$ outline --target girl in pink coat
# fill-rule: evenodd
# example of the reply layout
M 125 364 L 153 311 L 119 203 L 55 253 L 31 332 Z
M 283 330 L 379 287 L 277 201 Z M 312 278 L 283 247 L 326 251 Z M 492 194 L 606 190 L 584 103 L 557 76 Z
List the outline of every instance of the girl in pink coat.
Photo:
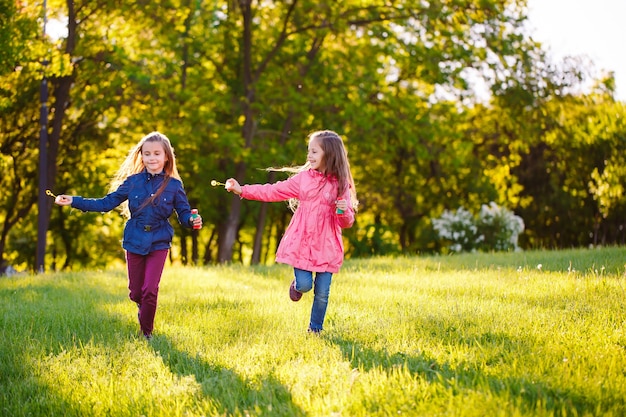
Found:
M 288 179 L 271 184 L 241 185 L 232 177 L 225 182 L 225 189 L 246 199 L 268 202 L 289 201 L 294 214 L 277 249 L 276 262 L 293 265 L 295 278 L 290 286 L 290 299 L 298 302 L 304 293 L 314 289 L 314 296 L 308 332 L 318 333 L 322 331 L 329 297 L 332 274 L 338 272 L 343 262 L 343 254 L 342 229 L 351 227 L 355 219 L 355 211 L 358 204 L 354 183 L 346 151 L 340 136 L 331 130 L 316 131 L 309 136 L 307 162 L 302 167 L 284 168 L 278 170 L 296 173 Z

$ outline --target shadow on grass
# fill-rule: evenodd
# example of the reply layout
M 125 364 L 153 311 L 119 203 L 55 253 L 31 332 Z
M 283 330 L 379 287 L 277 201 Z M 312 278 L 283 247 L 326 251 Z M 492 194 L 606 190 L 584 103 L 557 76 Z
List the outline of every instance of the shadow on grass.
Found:
M 41 282 L 34 281 L 27 285 L 22 285 L 19 278 L 15 279 L 16 288 L 0 286 L 0 332 L 3 336 L 0 341 L 0 415 L 15 416 L 85 416 L 85 407 L 67 399 L 54 384 L 39 377 L 44 370 L 46 359 L 74 347 L 81 347 L 93 343 L 111 345 L 114 349 L 123 342 L 120 338 L 112 339 L 110 332 L 130 335 L 132 331 L 129 322 L 102 312 L 102 304 L 120 302 L 124 295 L 98 287 L 92 280 L 67 277 L 54 281 L 43 275 Z
M 305 412 L 294 404 L 289 390 L 276 378 L 270 375 L 259 381 L 248 381 L 243 379 L 234 371 L 225 367 L 208 363 L 199 357 L 195 357 L 186 352 L 176 348 L 166 336 L 160 334 L 150 342 L 152 347 L 161 355 L 165 364 L 170 368 L 171 372 L 182 377 L 193 376 L 202 387 L 203 395 L 210 399 L 217 407 L 220 415 L 292 416 L 305 416 Z
M 602 404 L 591 401 L 580 393 L 550 387 L 548 384 L 525 378 L 506 376 L 498 377 L 487 373 L 479 367 L 465 362 L 455 366 L 448 363 L 441 363 L 425 354 L 411 354 L 372 349 L 355 340 L 346 339 L 339 336 L 332 336 L 327 339 L 339 347 L 345 359 L 349 361 L 352 367 L 363 371 L 380 370 L 389 373 L 403 368 L 416 378 L 425 380 L 432 384 L 438 384 L 455 395 L 464 395 L 458 390 L 465 390 L 469 392 L 485 391 L 485 397 L 501 396 L 519 399 L 520 411 L 531 414 L 539 409 L 546 410 L 554 416 L 593 414 L 607 406 L 614 408 L 615 404 Z M 458 340 L 458 344 L 477 343 L 487 344 L 495 336 L 502 344 L 502 338 L 508 336 L 488 334 L 478 340 Z M 514 340 L 507 343 L 516 343 Z
M 67 392 L 67 387 L 76 382 L 68 382 L 61 391 L 55 382 L 42 377 L 47 359 L 67 361 L 70 366 L 77 360 L 85 360 L 83 356 L 71 357 L 74 350 L 83 351 L 91 346 L 103 355 L 112 357 L 104 361 L 114 379 L 120 371 L 117 367 L 124 367 L 114 353 L 126 350 L 135 343 L 140 346 L 146 343 L 138 334 L 138 326 L 134 312 L 129 315 L 111 312 L 107 307 L 128 303 L 125 275 L 109 275 L 96 279 L 83 274 L 75 276 L 66 276 L 53 280 L 47 278 L 24 285 L 0 286 L 0 363 L 0 414 L 14 417 L 29 416 L 77 416 L 96 415 L 89 402 L 95 399 L 79 398 Z M 304 412 L 295 405 L 287 388 L 271 375 L 259 381 L 247 381 L 228 368 L 211 364 L 175 347 L 164 334 L 152 339 L 151 346 L 173 375 L 192 376 L 202 388 L 202 396 L 224 415 L 246 415 L 246 411 L 259 416 L 305 416 Z M 68 369 L 67 374 L 82 372 L 83 383 L 92 385 L 95 390 L 101 382 L 89 378 L 90 371 L 83 362 L 74 369 Z M 149 409 L 150 398 L 146 397 L 135 403 L 136 408 L 127 410 L 129 415 L 143 415 L 145 408 Z M 102 285 L 103 280 L 122 280 L 110 286 Z M 99 404 L 101 411 L 107 411 L 106 406 Z M 125 384 L 126 379 L 112 383 Z M 87 357 L 87 363 L 94 358 Z M 113 415 L 113 410 L 106 413 Z

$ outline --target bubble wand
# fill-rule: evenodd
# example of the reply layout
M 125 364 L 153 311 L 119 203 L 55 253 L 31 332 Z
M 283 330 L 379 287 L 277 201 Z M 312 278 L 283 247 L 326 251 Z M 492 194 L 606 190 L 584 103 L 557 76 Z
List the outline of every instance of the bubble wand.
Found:
M 51 190 L 47 189 L 46 192 L 47 195 L 52 197 L 56 199 L 57 196 L 54 194 L 53 194 Z
M 225 186 L 226 184 L 219 182 L 215 180 L 211 180 L 211 186 L 215 187 L 216 186 Z

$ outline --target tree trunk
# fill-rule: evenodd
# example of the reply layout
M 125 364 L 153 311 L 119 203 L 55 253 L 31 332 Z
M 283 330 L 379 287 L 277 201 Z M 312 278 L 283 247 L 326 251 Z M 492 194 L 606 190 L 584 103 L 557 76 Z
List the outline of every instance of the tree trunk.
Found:
M 233 251 L 233 247 L 237 237 L 239 226 L 239 221 L 241 209 L 241 200 L 238 195 L 234 195 L 231 201 L 231 205 L 228 217 L 225 223 L 220 226 L 220 232 L 218 238 L 218 263 L 224 263 L 232 261 Z M 238 164 L 236 171 L 236 177 L 238 181 L 242 181 L 245 176 L 246 167 L 244 162 Z
M 244 96 L 240 99 L 244 121 L 242 131 L 246 149 L 251 147 L 253 138 L 255 133 L 254 124 L 254 115 L 253 106 L 255 102 L 255 89 L 253 77 L 252 58 L 252 19 L 251 0 L 241 0 L 238 5 L 241 10 L 243 21 L 242 50 L 242 57 L 243 65 L 242 72 Z M 234 195 L 231 201 L 231 206 L 228 218 L 226 222 L 221 228 L 220 238 L 219 236 L 218 262 L 223 263 L 232 261 L 233 249 L 234 244 L 237 238 L 241 208 L 241 200 L 238 196 Z M 237 164 L 235 171 L 235 178 L 241 182 L 244 180 L 247 168 L 246 163 L 242 161 Z
M 57 162 L 60 138 L 62 131 L 64 118 L 70 99 L 70 93 L 71 87 L 74 82 L 74 75 L 52 79 L 54 101 L 53 106 L 53 116 L 51 130 L 48 135 L 47 152 L 47 183 L 45 188 L 50 189 L 54 189 L 56 180 L 57 171 Z M 67 0 L 68 18 L 68 35 L 66 40 L 65 51 L 68 55 L 73 56 L 77 38 L 77 24 L 75 9 L 73 0 Z M 40 226 L 46 233 L 49 228 L 52 204 L 52 200 L 48 199 L 44 205 L 38 209 L 42 211 L 42 223 Z

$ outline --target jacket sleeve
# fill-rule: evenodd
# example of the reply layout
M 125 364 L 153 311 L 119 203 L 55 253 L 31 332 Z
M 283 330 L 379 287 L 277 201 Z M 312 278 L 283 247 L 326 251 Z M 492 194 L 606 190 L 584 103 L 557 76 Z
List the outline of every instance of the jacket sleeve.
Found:
M 179 223 L 183 226 L 188 228 L 192 227 L 190 223 L 191 215 L 191 208 L 186 193 L 183 188 L 182 184 L 179 183 L 176 190 L 174 206 L 178 219 Z
M 252 200 L 267 202 L 276 202 L 288 200 L 292 198 L 299 198 L 300 182 L 302 173 L 299 173 L 285 180 L 270 184 L 264 184 L 246 185 L 242 186 L 241 198 Z
M 107 212 L 112 210 L 118 206 L 128 198 L 130 186 L 127 179 L 118 189 L 101 198 L 86 198 L 79 196 L 74 196 L 72 202 L 71 206 L 85 212 Z

